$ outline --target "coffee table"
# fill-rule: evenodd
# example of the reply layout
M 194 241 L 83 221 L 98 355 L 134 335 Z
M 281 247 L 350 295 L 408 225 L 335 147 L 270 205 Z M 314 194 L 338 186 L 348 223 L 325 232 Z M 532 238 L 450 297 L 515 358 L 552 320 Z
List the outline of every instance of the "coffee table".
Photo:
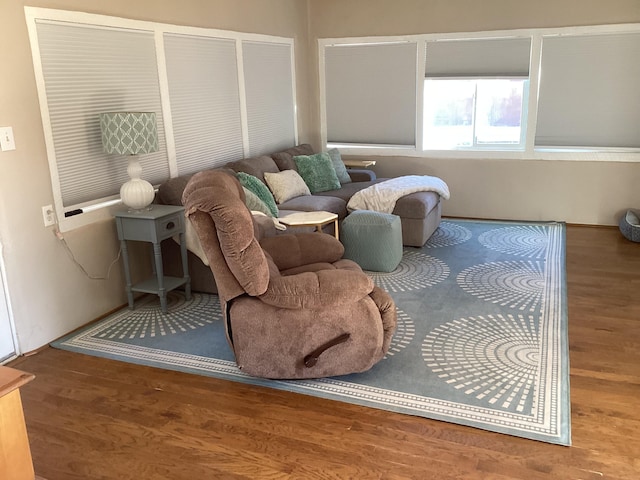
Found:
M 334 213 L 323 211 L 314 211 L 312 212 L 298 212 L 277 218 L 280 222 L 288 226 L 294 227 L 311 226 L 315 227 L 318 232 L 322 232 L 322 227 L 334 221 L 334 230 L 335 238 L 339 240 L 338 219 L 338 215 Z

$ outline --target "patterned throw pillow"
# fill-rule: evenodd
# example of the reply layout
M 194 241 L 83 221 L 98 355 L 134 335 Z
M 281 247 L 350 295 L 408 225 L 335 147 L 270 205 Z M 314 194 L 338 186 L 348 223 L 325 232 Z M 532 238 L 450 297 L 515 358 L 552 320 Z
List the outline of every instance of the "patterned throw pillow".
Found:
M 257 211 L 261 212 L 270 217 L 274 217 L 271 211 L 265 202 L 260 199 L 257 195 L 250 190 L 245 187 L 243 187 L 245 194 L 245 203 L 250 211 Z
M 327 152 L 331 158 L 333 166 L 336 172 L 337 177 L 341 184 L 351 183 L 352 181 L 349 175 L 345 165 L 342 160 L 340 152 L 337 148 L 332 148 Z
M 243 172 L 238 172 L 237 177 L 242 186 L 253 192 L 256 196 L 266 204 L 272 215 L 270 216 L 277 217 L 278 215 L 278 210 L 273 196 L 266 185 L 254 176 Z
M 292 170 L 285 170 L 278 173 L 272 173 L 264 172 L 265 179 L 277 203 L 280 204 L 292 198 L 305 195 L 310 195 L 309 189 L 304 181 L 296 171 Z
M 305 155 L 293 157 L 300 175 L 308 186 L 311 193 L 317 193 L 341 188 L 341 185 L 336 174 L 331 158 L 327 152 L 307 156 Z

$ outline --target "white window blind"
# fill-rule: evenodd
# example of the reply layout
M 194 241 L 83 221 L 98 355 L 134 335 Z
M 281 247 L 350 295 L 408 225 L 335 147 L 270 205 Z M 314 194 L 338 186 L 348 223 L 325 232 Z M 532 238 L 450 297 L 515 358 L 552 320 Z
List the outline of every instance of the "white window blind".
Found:
M 290 44 L 244 41 L 242 45 L 249 141 L 250 155 L 254 156 L 270 153 L 293 146 L 296 142 L 294 90 L 292 66 L 292 48 Z
M 413 42 L 364 45 L 330 45 L 325 47 L 325 80 L 327 141 L 331 144 L 351 143 L 356 144 L 378 144 L 415 146 L 416 114 L 416 93 L 417 43 Z
M 613 34 L 547 37 L 543 39 L 537 128 L 535 140 L 536 146 L 621 147 L 640 147 L 640 87 L 640 33 L 619 33 Z
M 529 73 L 531 38 L 504 38 L 496 39 L 445 40 L 427 42 L 425 76 L 430 77 L 527 77 Z
M 243 143 L 235 40 L 181 35 L 165 33 L 164 38 L 168 82 L 178 173 L 182 175 L 217 166 L 243 157 Z
M 153 33 L 148 31 L 108 28 L 60 22 L 38 21 L 36 22 L 39 48 L 55 154 L 55 169 L 65 211 L 72 210 L 86 204 L 116 197 L 122 184 L 127 180 L 127 157 L 109 155 L 102 152 L 99 113 L 113 111 L 152 111 L 157 113 L 159 152 L 140 156 L 144 178 L 152 183 L 158 183 L 168 178 L 169 172 L 162 116 L 155 47 Z

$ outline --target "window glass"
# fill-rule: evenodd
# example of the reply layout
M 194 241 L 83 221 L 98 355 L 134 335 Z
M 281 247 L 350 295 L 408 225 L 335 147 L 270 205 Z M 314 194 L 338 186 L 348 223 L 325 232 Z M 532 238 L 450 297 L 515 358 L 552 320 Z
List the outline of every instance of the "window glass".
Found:
M 437 79 L 425 79 L 424 94 L 424 128 L 423 133 L 424 149 L 447 149 L 483 147 L 518 148 L 522 146 L 523 132 L 523 101 L 526 79 Z
M 460 147 L 469 147 L 473 145 L 473 124 L 475 92 L 475 81 L 471 80 L 425 80 L 424 105 L 424 137 L 425 149 L 446 149 Z
M 516 145 L 520 143 L 523 105 L 523 80 L 478 80 L 477 85 L 476 122 L 476 141 L 477 145 L 488 144 L 495 144 Z

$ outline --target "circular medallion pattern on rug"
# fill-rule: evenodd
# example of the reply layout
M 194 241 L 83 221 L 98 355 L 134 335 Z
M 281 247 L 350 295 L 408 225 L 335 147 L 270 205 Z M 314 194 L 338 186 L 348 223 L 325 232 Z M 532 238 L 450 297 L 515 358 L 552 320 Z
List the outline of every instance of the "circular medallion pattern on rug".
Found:
M 172 335 L 203 327 L 208 324 L 223 320 L 218 295 L 201 295 L 197 293 L 193 293 L 190 300 L 186 300 L 183 294 L 176 292 L 170 292 L 167 297 L 168 313 L 163 314 L 159 306 L 159 299 L 136 305 L 134 312 L 126 310 L 123 318 L 101 331 L 97 338 L 111 339 L 140 338 Z
M 548 230 L 544 226 L 536 225 L 521 225 L 517 226 L 499 228 L 485 232 L 479 236 L 478 241 L 487 248 L 504 253 L 511 254 L 523 257 L 538 259 L 543 259 L 547 251 L 549 240 L 549 235 Z
M 384 358 L 390 357 L 400 353 L 412 342 L 415 336 L 415 325 L 412 319 L 403 311 L 396 307 L 397 319 L 397 326 L 388 351 Z
M 390 292 L 401 292 L 421 289 L 435 285 L 441 282 L 449 276 L 450 272 L 448 265 L 441 260 L 417 251 L 405 249 L 400 263 L 394 271 L 388 273 L 384 272 L 380 272 L 366 271 L 365 273 L 371 277 L 376 285 Z
M 433 248 L 446 247 L 466 242 L 471 238 L 472 234 L 470 230 L 465 227 L 448 222 L 442 221 L 436 231 L 429 238 L 423 248 Z
M 475 265 L 464 270 L 457 277 L 457 283 L 464 291 L 479 298 L 504 306 L 533 312 L 540 304 L 544 291 L 545 284 L 544 267 L 542 262 L 524 261 L 504 261 Z
M 528 411 L 534 407 L 535 381 L 539 368 L 541 348 L 536 327 L 536 322 L 533 315 L 505 315 L 499 314 L 464 318 L 446 323 L 433 329 L 424 339 L 422 350 L 423 359 L 432 372 L 448 384 L 468 395 L 472 395 L 496 407 L 519 412 Z

